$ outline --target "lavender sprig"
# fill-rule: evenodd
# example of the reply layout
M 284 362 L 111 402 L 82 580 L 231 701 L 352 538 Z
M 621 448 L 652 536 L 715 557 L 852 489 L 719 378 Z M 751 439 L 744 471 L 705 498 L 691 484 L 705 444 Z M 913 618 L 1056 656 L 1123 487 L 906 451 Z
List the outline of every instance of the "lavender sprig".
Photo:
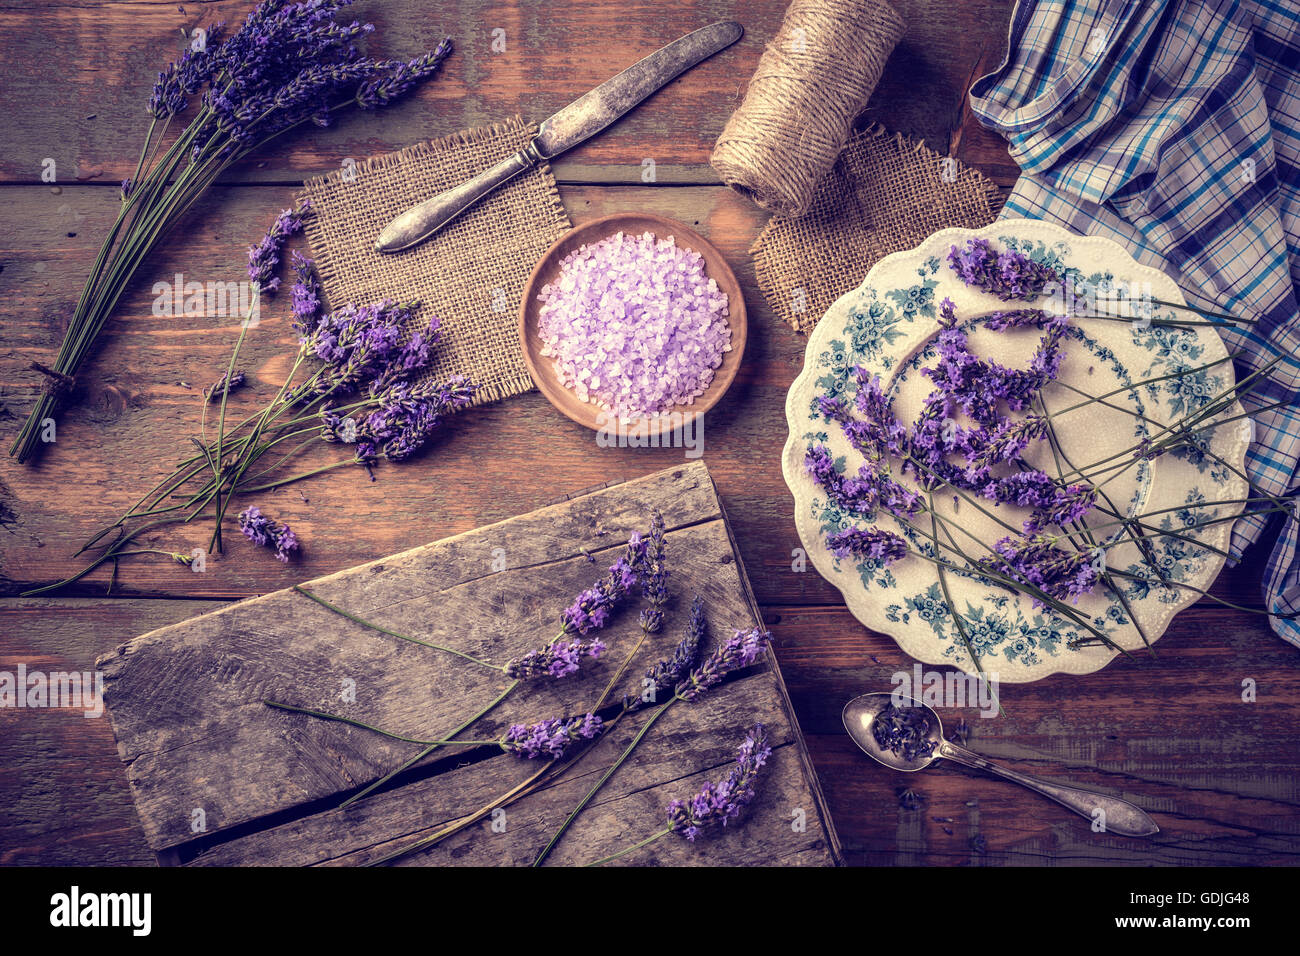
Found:
M 1042 294 L 1051 283 L 1059 283 L 1060 277 L 1056 271 L 1010 248 L 999 252 L 988 239 L 974 238 L 968 240 L 964 249 L 952 245 L 948 257 L 949 263 L 962 281 L 1004 300 L 1018 299 L 1030 300 Z
M 206 391 L 206 401 L 210 404 L 216 402 L 244 384 L 247 378 L 243 371 L 234 371 L 229 373 L 223 373 Z
M 663 516 L 656 509 L 652 515 L 651 527 L 645 542 L 645 549 L 641 552 L 642 564 L 637 570 L 642 583 L 642 592 L 649 605 L 640 613 L 639 624 L 646 633 L 655 633 L 661 628 L 663 621 L 663 610 L 668 600 L 667 584 L 669 573 L 666 561 L 666 547 Z
M 772 752 L 764 724 L 757 723 L 747 734 L 737 753 L 736 765 L 724 781 L 706 783 L 690 801 L 672 800 L 667 809 L 667 821 L 671 830 L 691 842 L 708 830 L 724 827 L 736 820 L 755 797 L 755 784 L 760 770 L 766 763 Z
M 837 558 L 844 559 L 851 556 L 863 560 L 879 561 L 883 567 L 906 556 L 908 552 L 907 542 L 899 535 L 883 529 L 875 528 L 867 529 L 849 528 L 826 536 L 827 546 Z
M 602 731 L 602 718 L 588 712 L 584 716 L 559 719 L 553 718 L 529 725 L 517 724 L 510 726 L 501 744 L 502 749 L 515 756 L 526 759 L 534 759 L 545 757 L 556 760 L 563 758 L 568 750 L 577 742 L 595 739 Z
M 251 506 L 239 514 L 239 524 L 241 532 L 251 541 L 257 545 L 274 549 L 276 558 L 283 563 L 287 563 L 291 554 L 301 549 L 297 537 L 287 524 L 275 520 L 263 514 L 257 506 Z
M 310 200 L 303 198 L 297 210 L 284 208 L 257 245 L 250 247 L 248 254 L 248 274 L 251 281 L 264 293 L 269 294 L 278 290 L 281 281 L 277 273 L 284 244 L 289 237 L 301 231 L 304 217 L 310 209 Z
M 675 696 L 687 702 L 694 702 L 705 692 L 720 683 L 728 674 L 753 664 L 772 639 L 770 632 L 758 627 L 746 631 L 736 630 L 732 638 L 717 648 L 677 686 Z
M 504 666 L 505 675 L 514 679 L 523 680 L 545 675 L 559 679 L 578 672 L 583 658 L 597 660 L 606 649 L 606 645 L 598 639 L 586 640 L 576 640 L 560 639 L 533 650 L 520 657 L 512 659 Z
M 700 648 L 707 638 L 708 629 L 702 600 L 697 594 L 692 601 L 686 633 L 670 657 L 657 662 L 644 672 L 642 694 L 625 696 L 623 705 L 626 710 L 634 711 L 649 703 L 657 701 L 660 695 L 673 691 L 693 667 Z
M 367 110 L 380 108 L 403 96 L 421 82 L 434 74 L 451 52 L 452 46 L 450 38 L 446 38 L 431 52 L 405 63 L 397 63 L 391 73 L 360 85 L 356 95 L 356 102 L 361 109 Z
M 561 613 L 562 633 L 586 633 L 603 627 L 608 623 L 612 611 L 629 596 L 639 579 L 635 569 L 638 565 L 637 554 L 644 555 L 645 545 L 639 534 L 634 532 L 629 541 L 629 551 L 635 556 L 631 561 L 625 556 L 618 558 L 610 567 L 606 576 L 578 595 L 570 606 Z

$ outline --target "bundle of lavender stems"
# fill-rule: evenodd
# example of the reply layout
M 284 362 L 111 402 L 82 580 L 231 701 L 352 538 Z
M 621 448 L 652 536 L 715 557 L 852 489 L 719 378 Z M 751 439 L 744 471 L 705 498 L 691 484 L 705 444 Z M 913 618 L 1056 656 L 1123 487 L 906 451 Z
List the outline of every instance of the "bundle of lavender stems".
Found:
M 1070 645 L 1103 644 L 1122 651 L 1105 629 L 1076 606 L 1079 598 L 1103 586 L 1122 606 L 1149 648 L 1141 623 L 1131 610 L 1124 581 L 1140 578 L 1159 587 L 1200 589 L 1170 578 L 1155 556 L 1154 539 L 1173 536 L 1197 548 L 1225 553 L 1195 535 L 1198 530 L 1237 519 L 1243 512 L 1266 513 L 1289 510 L 1289 502 L 1256 490 L 1241 467 L 1218 456 L 1207 433 L 1246 417 L 1237 402 L 1265 380 L 1269 365 L 1205 400 L 1173 422 L 1157 422 L 1110 399 L 1123 391 L 1203 371 L 1226 360 L 1186 369 L 1095 397 L 1058 380 L 1072 318 L 1117 318 L 1113 314 L 1092 312 L 1086 299 L 1067 299 L 1066 309 L 1023 306 L 1071 287 L 1069 277 L 1012 249 L 998 250 L 986 239 L 973 239 L 949 252 L 948 265 L 964 283 L 1015 305 L 975 319 L 991 330 L 1032 329 L 1040 333 L 1039 344 L 1026 369 L 1011 369 L 973 354 L 951 299 L 941 302 L 935 366 L 922 369 L 934 385 L 915 421 L 904 425 L 879 378 L 861 367 L 853 369 L 854 397 L 819 395 L 814 406 L 829 423 L 836 423 L 862 462 L 854 472 L 822 442 L 808 444 L 805 468 L 833 507 L 852 520 L 847 528 L 826 531 L 825 542 L 834 556 L 883 568 L 911 556 L 934 563 L 947 606 L 973 665 L 983 672 L 965 620 L 949 594 L 948 576 L 955 574 L 1030 597 L 1034 605 L 1066 620 L 1080 631 Z M 1107 482 L 1164 454 L 1191 446 L 1252 488 L 1247 498 L 1187 503 L 1178 509 L 1206 509 L 1205 516 L 1175 529 L 1148 523 L 1156 514 L 1134 515 L 1120 510 L 1105 489 Z M 1148 434 L 1125 452 L 1081 465 L 1064 459 L 1053 423 L 1057 416 L 1095 402 L 1142 419 Z M 991 547 L 934 508 L 940 494 L 975 508 L 1006 531 Z M 1134 544 L 1142 560 L 1141 569 L 1108 567 L 1105 552 L 1122 541 Z M 1043 399 L 1044 390 L 1055 383 L 1079 394 L 1078 402 L 1052 413 Z M 1027 463 L 1026 451 L 1041 441 L 1051 449 L 1056 475 Z M 999 504 L 1028 509 L 1028 516 L 1018 528 L 994 513 Z M 1210 321 L 1162 320 L 1163 325 L 1220 325 L 1226 317 L 1213 314 Z
M 424 376 L 441 335 L 437 316 L 417 323 L 418 304 L 386 300 L 362 306 L 349 304 L 325 313 L 313 261 L 295 250 L 290 256 L 293 275 L 291 309 L 299 346 L 285 379 L 262 409 L 233 424 L 227 423 L 228 398 L 248 377 L 235 367 L 251 324 L 244 321 L 224 374 L 204 393 L 198 437 L 190 439 L 197 452 L 189 456 L 114 522 L 97 533 L 77 553 L 96 552 L 89 564 L 68 579 L 28 592 L 34 594 L 65 586 L 112 561 L 111 589 L 121 559 L 127 555 L 164 554 L 185 565 L 193 559 L 183 553 L 131 546 L 144 534 L 175 523 L 212 522 L 209 553 L 222 550 L 221 526 L 233 499 L 271 490 L 338 468 L 405 461 L 424 448 L 439 431 L 450 414 L 469 405 L 477 387 L 459 375 L 437 382 Z M 261 241 L 250 249 L 248 273 L 266 298 L 280 286 L 278 271 L 286 241 L 301 230 L 305 207 L 281 212 Z M 239 529 L 254 543 L 274 549 L 276 558 L 286 562 L 300 548 L 296 534 L 252 505 L 239 514 Z M 347 448 L 347 454 L 303 472 L 284 474 L 287 463 L 309 449 L 323 445 Z M 207 422 L 212 407 L 217 421 Z
M 352 107 L 370 111 L 389 105 L 433 75 L 451 50 L 450 40 L 443 40 L 434 51 L 409 61 L 368 58 L 356 44 L 374 30 L 372 24 L 335 22 L 335 16 L 353 0 L 262 0 L 236 33 L 224 38 L 220 23 L 206 32 L 196 31 L 190 49 L 160 74 L 147 106 L 151 119 L 135 170 L 121 185 L 121 207 L 98 254 L 71 318 L 61 347 L 51 367 L 32 363 L 46 377 L 42 391 L 9 452 L 24 463 L 39 450 L 46 424 L 72 396 L 81 369 L 128 284 L 160 240 L 229 168 L 274 138 L 308 124 L 328 127 L 339 113 Z M 198 105 L 186 127 L 168 143 L 168 133 L 197 96 Z

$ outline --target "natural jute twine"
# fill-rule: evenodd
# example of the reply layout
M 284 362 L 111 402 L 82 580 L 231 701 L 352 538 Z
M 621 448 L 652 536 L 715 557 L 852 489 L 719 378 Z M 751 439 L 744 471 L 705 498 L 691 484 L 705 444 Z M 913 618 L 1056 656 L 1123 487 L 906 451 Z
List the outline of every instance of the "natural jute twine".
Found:
M 710 163 L 723 182 L 772 211 L 798 217 L 808 210 L 817 184 L 833 165 L 877 83 L 889 56 L 906 28 L 900 16 L 883 0 L 793 0 L 777 35 L 765 49 L 741 106 L 731 117 L 716 144 Z

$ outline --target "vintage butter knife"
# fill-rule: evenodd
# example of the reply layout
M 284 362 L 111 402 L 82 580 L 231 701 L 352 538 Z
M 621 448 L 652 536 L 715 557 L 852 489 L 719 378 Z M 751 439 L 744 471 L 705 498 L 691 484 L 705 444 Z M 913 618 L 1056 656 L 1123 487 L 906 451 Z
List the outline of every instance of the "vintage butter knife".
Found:
M 478 200 L 520 174 L 576 146 L 612 124 L 674 78 L 738 40 L 744 34 L 740 23 L 722 20 L 691 33 L 661 48 L 555 113 L 540 125 L 538 135 L 523 149 L 485 172 L 402 213 L 382 230 L 374 247 L 381 252 L 394 252 L 415 245 L 433 234 Z

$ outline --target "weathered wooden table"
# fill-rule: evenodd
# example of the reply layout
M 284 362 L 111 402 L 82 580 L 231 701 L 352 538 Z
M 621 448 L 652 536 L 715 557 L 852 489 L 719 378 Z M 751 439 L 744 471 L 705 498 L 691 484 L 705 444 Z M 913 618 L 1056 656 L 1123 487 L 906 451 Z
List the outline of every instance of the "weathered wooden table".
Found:
M 125 565 L 112 597 L 99 573 L 52 599 L 23 599 L 18 593 L 73 572 L 76 546 L 153 482 L 195 424 L 199 388 L 218 376 L 236 334 L 235 320 L 152 315 L 155 281 L 239 279 L 247 247 L 303 179 L 355 159 L 517 112 L 536 120 L 678 34 L 723 16 L 744 22 L 747 38 L 554 166 L 574 222 L 622 210 L 654 211 L 686 221 L 713 240 L 743 279 L 752 325 L 737 383 L 706 422 L 704 454 L 726 506 L 759 603 L 778 640 L 777 655 L 849 862 L 876 864 L 1297 863 L 1300 859 L 1297 722 L 1300 712 L 1300 658 L 1255 616 L 1203 601 L 1177 618 L 1153 660 L 1116 662 L 1098 674 L 1003 688 L 1007 717 L 987 720 L 965 710 L 971 747 L 1023 770 L 1121 794 L 1152 811 L 1163 831 L 1150 843 L 1094 834 L 1086 822 L 1008 783 L 942 769 L 908 780 L 868 762 L 845 737 L 838 718 L 844 700 L 864 690 L 890 688 L 890 675 L 913 664 L 890 639 L 860 627 L 814 571 L 798 572 L 792 502 L 780 477 L 784 393 L 802 365 L 805 341 L 774 320 L 758 292 L 746 251 L 766 214 L 716 182 L 706 158 L 784 10 L 784 0 L 694 3 L 666 0 L 512 2 L 362 0 L 356 16 L 377 22 L 388 53 L 409 55 L 448 33 L 458 45 L 441 78 L 401 108 L 286 141 L 234 172 L 143 269 L 85 373 L 84 401 L 61 419 L 56 442 L 36 468 L 0 467 L 0 671 L 85 669 L 124 640 L 245 596 L 261 594 L 525 512 L 593 485 L 652 473 L 682 460 L 680 449 L 602 448 L 534 393 L 462 415 L 434 452 L 369 482 L 361 471 L 336 472 L 278 492 L 271 503 L 310 543 L 302 561 L 283 568 L 237 541 L 201 575 L 158 559 Z M 216 19 L 241 20 L 250 2 L 87 2 L 0 6 L 5 82 L 0 94 L 4 230 L 1 236 L 0 419 L 8 443 L 37 390 L 29 363 L 51 357 L 134 160 L 154 72 L 181 47 L 181 31 Z M 108 722 L 68 710 L 0 710 L 0 863 L 152 863 Z M 1011 4 L 1005 0 L 896 0 L 910 26 L 865 117 L 962 158 L 1008 186 L 1016 172 L 999 140 L 976 127 L 963 107 L 969 79 L 1000 57 Z M 267 336 L 250 347 L 248 368 L 264 386 L 285 370 L 289 339 Z M 1221 576 L 1214 594 L 1257 607 L 1261 556 Z M 159 543 L 180 551 L 204 543 L 196 528 Z M 654 158 L 658 181 L 642 183 L 643 159 Z M 494 30 L 505 30 L 505 52 L 492 52 Z

